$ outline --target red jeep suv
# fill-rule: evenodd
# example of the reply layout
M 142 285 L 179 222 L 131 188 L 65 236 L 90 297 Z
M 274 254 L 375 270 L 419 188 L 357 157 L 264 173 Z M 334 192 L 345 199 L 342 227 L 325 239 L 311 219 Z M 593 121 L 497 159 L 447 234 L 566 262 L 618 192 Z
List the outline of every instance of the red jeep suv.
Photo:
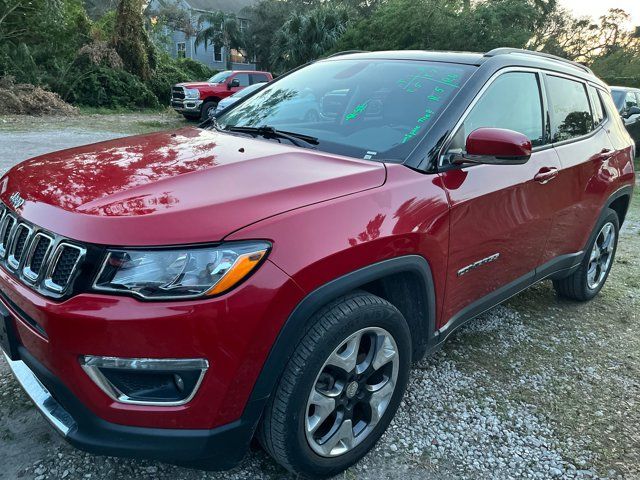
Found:
M 282 466 L 305 477 L 325 477 L 338 473 L 364 456 L 385 431 L 400 403 L 413 362 L 436 349 L 465 322 L 537 282 L 550 278 L 560 295 L 582 301 L 595 297 L 607 279 L 634 184 L 634 147 L 606 87 L 587 67 L 557 58 L 515 49 L 499 49 L 483 54 L 406 51 L 338 54 L 289 73 L 240 101 L 203 126 L 112 141 L 41 156 L 18 165 L 1 179 L 2 219 L 0 223 L 0 341 L 14 373 L 41 412 L 71 444 L 93 453 L 147 458 L 210 468 L 230 468 L 242 458 L 254 436 Z
M 171 107 L 188 119 L 199 119 L 203 121 L 209 118 L 215 111 L 220 100 L 230 96 L 250 85 L 259 84 L 271 81 L 273 77 L 269 72 L 253 71 L 224 71 L 215 75 L 205 82 L 184 83 L 173 85 L 171 93 Z

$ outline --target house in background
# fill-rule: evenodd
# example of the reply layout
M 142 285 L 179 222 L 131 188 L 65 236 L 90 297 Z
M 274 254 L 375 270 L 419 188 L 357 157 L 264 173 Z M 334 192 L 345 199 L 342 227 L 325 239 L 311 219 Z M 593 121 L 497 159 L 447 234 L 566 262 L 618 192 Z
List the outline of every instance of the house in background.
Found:
M 204 13 L 222 12 L 226 14 L 234 14 L 237 18 L 239 26 L 241 31 L 248 27 L 249 20 L 242 17 L 243 10 L 247 7 L 254 5 L 259 0 L 151 0 L 148 5 L 148 11 L 153 11 L 167 4 L 174 4 L 188 12 L 192 20 L 192 25 L 197 25 L 199 17 Z M 196 50 L 195 43 L 195 36 L 187 36 L 184 32 L 174 30 L 169 32 L 172 39 L 172 44 L 169 53 L 175 57 L 190 58 L 201 62 L 217 70 L 227 70 L 226 60 L 225 49 L 222 45 L 207 45 L 206 50 L 204 44 L 199 44 Z M 256 70 L 256 65 L 242 54 L 243 53 L 232 48 L 230 55 L 233 70 Z M 203 27 L 209 26 L 205 24 Z

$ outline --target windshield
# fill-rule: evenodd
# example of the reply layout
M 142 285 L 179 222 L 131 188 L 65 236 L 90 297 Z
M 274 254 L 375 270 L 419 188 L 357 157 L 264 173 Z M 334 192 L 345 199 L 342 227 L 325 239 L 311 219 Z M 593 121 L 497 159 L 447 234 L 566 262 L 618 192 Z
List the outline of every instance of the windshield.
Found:
M 403 161 L 429 129 L 433 121 L 451 100 L 473 70 L 473 66 L 434 62 L 397 60 L 343 60 L 318 62 L 297 71 L 272 84 L 217 119 L 220 128 L 245 127 L 271 127 L 282 131 L 316 137 L 319 150 L 360 158 Z
M 225 81 L 233 72 L 229 71 L 224 71 L 218 73 L 212 77 L 208 80 L 208 83 L 221 83 Z

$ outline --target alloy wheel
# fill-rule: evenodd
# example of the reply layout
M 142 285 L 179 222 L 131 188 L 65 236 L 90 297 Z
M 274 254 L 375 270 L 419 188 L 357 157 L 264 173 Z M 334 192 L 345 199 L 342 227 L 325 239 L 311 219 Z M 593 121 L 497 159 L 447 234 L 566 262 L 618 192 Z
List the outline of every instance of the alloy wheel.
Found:
M 399 355 L 396 342 L 390 333 L 382 328 L 370 327 L 355 332 L 346 339 L 329 355 L 316 378 L 307 402 L 305 428 L 306 439 L 314 452 L 323 457 L 336 457 L 349 452 L 369 436 L 384 414 L 393 396 L 397 381 L 399 366 Z
M 601 229 L 597 236 L 590 255 L 587 272 L 587 283 L 590 289 L 594 290 L 599 287 L 606 276 L 612 261 L 616 238 L 616 232 L 613 223 L 607 222 Z

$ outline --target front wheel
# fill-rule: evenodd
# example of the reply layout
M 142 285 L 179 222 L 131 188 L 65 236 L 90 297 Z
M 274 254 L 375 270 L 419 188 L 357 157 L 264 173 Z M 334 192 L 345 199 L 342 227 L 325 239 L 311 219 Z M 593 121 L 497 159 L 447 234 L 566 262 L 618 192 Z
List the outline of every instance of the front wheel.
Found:
M 211 101 L 207 101 L 202 105 L 201 110 L 201 115 L 200 120 L 204 122 L 204 121 L 208 120 L 215 111 L 217 107 L 218 103 L 219 102 Z
M 356 292 L 332 302 L 314 316 L 311 327 L 294 352 L 266 409 L 260 428 L 258 437 L 264 448 L 282 465 L 293 473 L 306 477 L 325 478 L 341 472 L 362 458 L 374 445 L 386 429 L 397 409 L 406 387 L 411 359 L 411 345 L 409 329 L 403 316 L 394 306 L 379 297 L 363 292 Z
M 581 301 L 591 300 L 601 290 L 607 279 L 613 263 L 617 246 L 619 230 L 619 222 L 617 214 L 614 210 L 608 209 L 606 216 L 596 225 L 595 234 L 588 246 L 580 267 L 569 277 L 552 281 L 558 294 L 565 297 Z

